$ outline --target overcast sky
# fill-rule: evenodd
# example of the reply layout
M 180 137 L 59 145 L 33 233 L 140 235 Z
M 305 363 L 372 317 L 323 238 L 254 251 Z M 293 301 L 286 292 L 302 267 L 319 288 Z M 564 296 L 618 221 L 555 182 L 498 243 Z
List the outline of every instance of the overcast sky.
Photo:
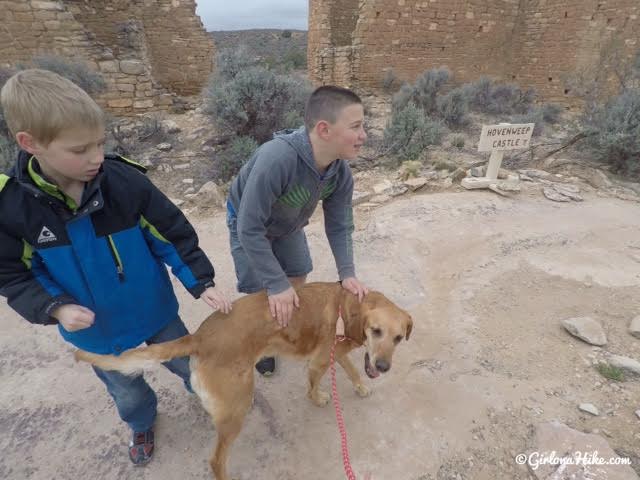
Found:
M 228 30 L 236 30 L 262 28 L 294 29 L 307 30 L 308 20 L 308 0 L 197 0 L 197 12 L 201 18 L 207 31 Z

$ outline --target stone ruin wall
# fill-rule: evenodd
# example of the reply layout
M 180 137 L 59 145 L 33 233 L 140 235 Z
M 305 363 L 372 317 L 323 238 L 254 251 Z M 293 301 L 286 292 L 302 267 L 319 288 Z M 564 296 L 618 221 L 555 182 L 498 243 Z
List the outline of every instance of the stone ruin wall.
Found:
M 457 83 L 476 80 L 483 75 L 517 83 L 523 87 L 533 87 L 545 100 L 568 104 L 577 102 L 566 82 L 577 71 L 597 64 L 602 46 L 614 39 L 622 46 L 624 55 L 629 57 L 640 49 L 640 2 L 636 0 L 324 0 L 312 0 L 310 5 L 308 62 L 310 77 L 315 84 L 333 83 L 352 87 L 363 93 L 381 93 L 384 76 L 391 70 L 401 80 L 412 81 L 425 70 L 445 65 L 451 70 Z
M 27 62 L 35 56 L 57 55 L 83 61 L 95 70 L 101 72 L 107 84 L 106 92 L 97 98 L 98 102 L 116 116 L 167 110 L 173 105 L 177 95 L 196 95 L 202 90 L 213 67 L 214 45 L 195 12 L 196 0 L 74 0 L 52 1 L 24 0 L 0 1 L 0 65 Z

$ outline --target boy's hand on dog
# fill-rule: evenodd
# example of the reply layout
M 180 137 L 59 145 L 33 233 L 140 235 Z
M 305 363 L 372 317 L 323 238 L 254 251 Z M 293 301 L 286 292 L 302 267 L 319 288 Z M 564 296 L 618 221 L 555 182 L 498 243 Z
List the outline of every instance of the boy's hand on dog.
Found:
M 349 277 L 342 280 L 341 285 L 347 290 L 358 297 L 359 302 L 363 302 L 362 301 L 364 297 L 369 291 L 367 287 L 363 284 L 355 277 Z
M 87 328 L 93 325 L 95 317 L 94 312 L 85 307 L 74 304 L 65 304 L 54 309 L 51 315 L 54 318 L 61 324 L 66 331 L 71 332 Z
M 219 310 L 226 314 L 227 314 L 232 310 L 231 303 L 225 294 L 219 290 L 215 287 L 209 287 L 201 294 L 201 298 L 212 308 L 216 310 Z
M 272 317 L 276 319 L 280 327 L 286 327 L 291 319 L 294 307 L 299 308 L 299 299 L 293 287 L 289 287 L 288 289 L 280 293 L 268 296 L 270 312 Z

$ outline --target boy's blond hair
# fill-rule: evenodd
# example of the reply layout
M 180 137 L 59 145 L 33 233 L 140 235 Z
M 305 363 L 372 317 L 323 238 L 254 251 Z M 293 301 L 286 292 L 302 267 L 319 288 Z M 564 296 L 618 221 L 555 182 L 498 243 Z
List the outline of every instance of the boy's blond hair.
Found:
M 0 100 L 8 127 L 14 137 L 19 132 L 27 132 L 40 142 L 47 145 L 56 138 L 63 130 L 80 127 L 92 129 L 104 128 L 104 115 L 101 109 L 87 93 L 71 81 L 53 72 L 39 69 L 28 69 L 19 72 L 8 79 L 0 93 Z

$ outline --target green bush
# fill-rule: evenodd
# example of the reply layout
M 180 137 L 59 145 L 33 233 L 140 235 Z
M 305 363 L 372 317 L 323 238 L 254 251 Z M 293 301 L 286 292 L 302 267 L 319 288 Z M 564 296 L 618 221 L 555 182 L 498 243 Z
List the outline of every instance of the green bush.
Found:
M 398 111 L 404 109 L 410 102 L 415 104 L 415 101 L 413 99 L 414 88 L 411 84 L 404 82 L 400 87 L 398 91 L 393 95 L 392 100 L 392 111 Z
M 307 56 L 306 51 L 302 50 L 290 49 L 285 55 L 283 59 L 285 70 L 298 69 L 305 69 L 307 66 Z
M 464 148 L 465 144 L 465 137 L 462 135 L 454 135 L 451 139 L 451 146 L 452 146 L 460 150 Z
M 102 92 L 106 89 L 106 83 L 101 74 L 90 69 L 87 64 L 63 57 L 51 55 L 46 55 L 33 58 L 28 64 L 18 64 L 18 69 L 37 68 L 51 71 L 70 80 L 79 86 L 89 94 L 93 96 Z
M 13 69 L 0 67 L 0 90 L 6 82 L 15 72 Z M 5 120 L 2 108 L 0 108 L 0 137 L 9 135 L 8 127 Z
M 498 83 L 487 77 L 482 77 L 478 81 L 466 84 L 461 87 L 463 94 L 467 97 L 470 106 L 472 110 L 489 114 L 499 115 L 500 114 L 523 114 L 528 112 L 535 99 L 535 93 L 533 89 L 523 90 L 518 85 Z
M 17 158 L 18 148 L 17 144 L 7 135 L 0 135 L 0 173 L 7 173 Z
M 398 81 L 398 79 L 393 69 L 388 69 L 385 73 L 382 80 L 382 87 L 385 92 L 390 93 Z
M 224 182 L 231 180 L 239 171 L 244 164 L 258 147 L 258 143 L 251 137 L 241 136 L 243 137 L 234 137 L 228 148 L 223 151 L 219 156 L 217 174 L 217 178 Z
M 542 117 L 544 121 L 549 124 L 557 124 L 560 120 L 561 115 L 563 111 L 563 107 L 559 105 L 551 103 L 546 103 L 542 105 L 541 104 L 540 108 L 542 112 Z
M 468 99 L 460 89 L 454 89 L 445 95 L 437 98 L 438 116 L 450 127 L 459 127 L 468 124 L 468 112 L 469 108 L 468 103 Z
M 229 81 L 235 78 L 237 74 L 257 64 L 257 60 L 250 55 L 246 46 L 241 44 L 238 48 L 230 48 L 222 49 L 217 53 L 215 63 L 215 76 L 218 80 Z
M 528 112 L 521 114 L 514 115 L 509 118 L 510 123 L 516 124 L 533 123 L 535 124 L 532 134 L 533 138 L 539 136 L 543 133 L 545 121 L 544 120 L 544 114 L 543 110 L 539 107 L 532 107 Z
M 428 146 L 440 144 L 446 127 L 438 120 L 432 120 L 425 114 L 424 110 L 418 107 L 411 101 L 403 108 L 394 112 L 384 131 L 383 145 L 392 156 L 399 160 L 414 160 L 419 157 Z
M 604 377 L 610 380 L 621 382 L 625 380 L 624 371 L 618 367 L 609 364 L 604 362 L 599 362 L 596 366 L 597 371 Z
M 560 115 L 562 111 L 562 107 L 555 104 L 543 104 L 539 106 L 532 106 L 526 113 L 513 115 L 509 119 L 511 123 L 535 123 L 533 134 L 534 137 L 539 136 L 544 132 L 545 125 L 550 124 L 556 124 L 560 119 Z
M 450 71 L 446 67 L 442 67 L 426 71 L 417 78 L 416 82 L 412 85 L 404 84 L 394 96 L 392 102 L 393 110 L 402 110 L 411 102 L 417 107 L 430 114 L 437 113 L 437 96 L 451 77 Z
M 286 128 L 299 127 L 300 123 L 293 124 L 294 119 L 297 123 L 303 114 L 305 101 L 311 91 L 310 86 L 293 76 L 279 75 L 262 67 L 252 67 L 238 72 L 232 80 L 222 81 L 217 77 L 213 77 L 205 96 L 205 110 L 222 131 L 239 136 L 249 136 L 261 143 L 271 138 L 273 132 Z
M 17 157 L 18 148 L 10 133 L 3 114 L 2 108 L 0 108 L 0 173 L 7 173 Z M 13 74 L 14 70 L 12 69 L 0 67 L 0 89 Z
M 584 122 L 588 135 L 588 145 L 597 160 L 610 164 L 616 172 L 635 175 L 640 174 L 640 88 L 626 90 L 609 100 L 606 104 L 592 107 L 584 116 Z

